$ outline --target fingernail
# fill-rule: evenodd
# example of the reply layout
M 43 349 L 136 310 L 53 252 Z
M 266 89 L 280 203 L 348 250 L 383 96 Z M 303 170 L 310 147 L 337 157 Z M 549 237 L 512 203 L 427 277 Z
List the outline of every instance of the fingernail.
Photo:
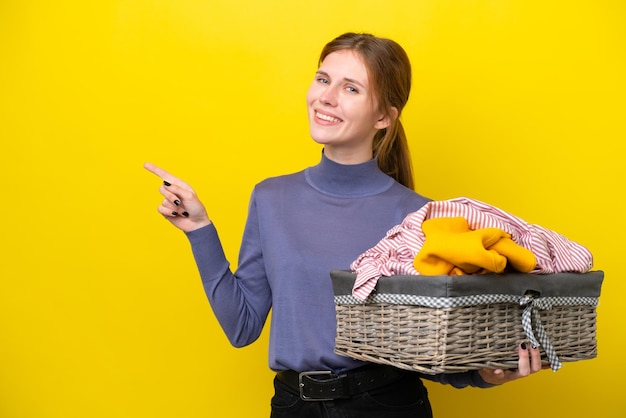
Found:
M 173 204 L 174 203 L 177 207 L 178 206 L 180 205 L 180 201 L 178 200 L 174 200 Z
M 525 349 L 526 351 L 527 347 L 525 343 L 521 343 L 521 347 L 524 351 Z
M 171 186 L 171 183 L 168 182 L 164 180 L 163 183 L 165 186 Z
M 184 211 L 183 213 L 182 211 L 182 215 L 185 217 L 188 217 L 189 216 L 188 212 Z
M 177 216 L 179 214 L 175 211 L 174 210 L 171 214 L 174 216 Z
M 538 346 L 532 345 L 531 348 L 534 349 L 538 349 Z

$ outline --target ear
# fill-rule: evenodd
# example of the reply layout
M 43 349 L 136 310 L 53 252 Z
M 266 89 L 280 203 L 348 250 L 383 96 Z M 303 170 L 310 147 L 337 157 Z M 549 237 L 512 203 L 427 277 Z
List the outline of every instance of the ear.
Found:
M 381 116 L 377 121 L 375 125 L 375 128 L 381 130 L 379 129 L 384 129 L 390 126 L 392 122 L 396 120 L 398 116 L 398 112 L 397 108 L 391 106 L 390 110 L 390 114 L 386 114 L 382 115 Z

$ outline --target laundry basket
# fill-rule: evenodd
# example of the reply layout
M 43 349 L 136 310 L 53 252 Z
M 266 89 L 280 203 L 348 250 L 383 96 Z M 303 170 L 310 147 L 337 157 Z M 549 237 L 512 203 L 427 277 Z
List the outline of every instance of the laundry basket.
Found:
M 350 271 L 334 270 L 331 274 L 335 298 L 337 322 L 336 353 L 357 359 L 431 374 L 460 372 L 484 368 L 517 368 L 518 345 L 523 342 L 541 347 L 542 364 L 550 364 L 554 372 L 561 367 L 561 363 L 595 358 L 597 354 L 596 327 L 596 309 L 604 275 L 602 271 L 583 273 L 532 274 L 516 273 L 457 276 L 395 276 L 379 278 L 375 291 L 364 302 L 351 295 L 356 275 Z

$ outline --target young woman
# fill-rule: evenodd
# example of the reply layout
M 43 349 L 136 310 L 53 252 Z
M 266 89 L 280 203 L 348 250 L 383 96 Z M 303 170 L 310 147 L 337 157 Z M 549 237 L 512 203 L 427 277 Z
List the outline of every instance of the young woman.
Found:
M 258 339 L 271 307 L 272 319 L 270 331 L 269 364 L 276 374 L 271 417 L 381 417 L 431 417 L 430 404 L 420 378 L 424 377 L 459 387 L 470 386 L 486 387 L 519 378 L 542 369 L 538 349 L 519 346 L 519 367 L 515 370 L 484 370 L 449 375 L 423 376 L 389 367 L 365 363 L 335 354 L 334 345 L 336 322 L 330 271 L 339 268 L 346 269 L 363 252 L 377 243 L 389 229 L 429 201 L 413 191 L 411 166 L 406 138 L 399 118 L 409 96 L 411 81 L 411 67 L 405 51 L 394 41 L 367 34 L 345 33 L 327 44 L 322 51 L 318 69 L 306 96 L 311 138 L 324 147 L 319 164 L 296 173 L 265 180 L 256 186 L 252 194 L 236 273 L 232 272 L 226 259 L 215 227 L 192 188 L 184 182 L 152 164 L 144 166 L 163 180 L 160 192 L 165 197 L 158 211 L 188 236 L 208 299 L 224 331 L 234 346 L 244 346 Z

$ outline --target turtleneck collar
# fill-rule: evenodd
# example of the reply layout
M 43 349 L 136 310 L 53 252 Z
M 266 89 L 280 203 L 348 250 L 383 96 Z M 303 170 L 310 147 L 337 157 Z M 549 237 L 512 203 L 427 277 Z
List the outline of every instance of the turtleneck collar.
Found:
M 378 167 L 375 158 L 363 163 L 352 165 L 345 165 L 337 163 L 327 158 L 322 151 L 322 157 L 321 161 L 318 165 L 305 169 L 305 176 L 308 183 L 319 192 L 336 197 L 362 197 L 374 195 L 382 192 L 390 188 L 393 184 L 395 180 L 381 171 Z

